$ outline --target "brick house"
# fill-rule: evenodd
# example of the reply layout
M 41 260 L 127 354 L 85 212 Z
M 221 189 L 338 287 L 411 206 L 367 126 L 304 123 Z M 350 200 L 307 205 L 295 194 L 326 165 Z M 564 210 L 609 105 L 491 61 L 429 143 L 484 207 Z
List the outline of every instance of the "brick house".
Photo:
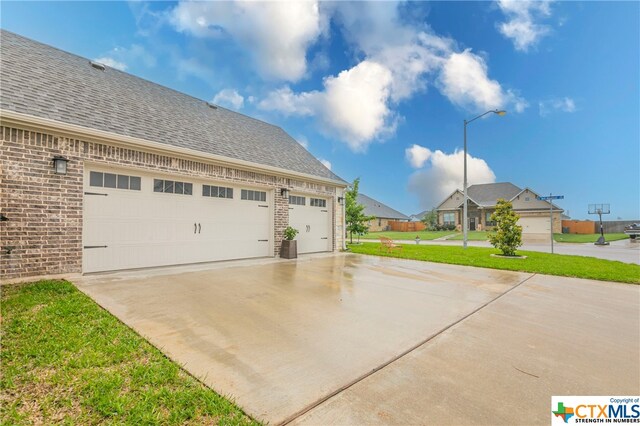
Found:
M 385 231 L 390 229 L 390 221 L 408 222 L 410 218 L 394 209 L 378 201 L 363 194 L 359 193 L 357 197 L 357 202 L 364 206 L 364 214 L 368 216 L 373 216 L 376 218 L 368 222 L 369 232 Z
M 106 271 L 278 255 L 285 227 L 291 225 L 300 230 L 297 249 L 302 253 L 340 250 L 343 245 L 344 225 L 343 200 L 346 184 L 280 128 L 12 33 L 1 30 L 0 81 L 0 272 L 3 282 L 20 277 Z
M 502 198 L 511 202 L 514 210 L 520 216 L 519 223 L 523 229 L 523 235 L 541 235 L 548 236 L 550 232 L 550 210 L 553 209 L 553 233 L 561 233 L 562 229 L 561 220 L 563 209 L 546 201 L 537 200 L 539 194 L 528 188 L 522 189 L 508 182 L 503 183 L 481 184 L 469 186 L 467 190 L 468 198 L 468 206 L 469 230 L 491 230 L 494 225 L 489 218 L 494 211 L 497 200 Z M 464 196 L 462 190 L 456 190 L 441 202 L 436 209 L 438 213 L 438 223 L 455 225 L 460 230 L 462 226 Z

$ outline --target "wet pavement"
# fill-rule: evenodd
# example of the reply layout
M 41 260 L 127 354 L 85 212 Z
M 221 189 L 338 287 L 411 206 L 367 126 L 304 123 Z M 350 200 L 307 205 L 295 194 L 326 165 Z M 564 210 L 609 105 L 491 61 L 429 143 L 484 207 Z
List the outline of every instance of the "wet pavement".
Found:
M 84 276 L 75 282 L 79 288 L 219 393 L 234 399 L 250 416 L 267 423 L 330 424 L 447 424 L 548 423 L 551 395 L 640 394 L 640 286 L 628 285 L 351 254 L 304 256 L 291 262 L 274 259 Z
M 218 392 L 231 397 L 251 416 L 268 423 L 279 423 L 292 418 L 305 409 L 420 343 L 527 278 L 528 274 L 353 255 L 317 257 L 167 275 L 152 269 L 149 277 L 142 272 L 87 276 L 76 283 L 80 289 Z

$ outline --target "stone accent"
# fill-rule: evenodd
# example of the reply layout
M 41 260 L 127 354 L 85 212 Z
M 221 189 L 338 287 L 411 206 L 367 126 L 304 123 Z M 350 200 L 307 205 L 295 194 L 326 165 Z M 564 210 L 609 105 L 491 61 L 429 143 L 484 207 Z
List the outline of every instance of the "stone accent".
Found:
M 82 272 L 83 181 L 85 162 L 101 165 L 129 167 L 146 171 L 157 171 L 201 178 L 211 178 L 222 182 L 254 184 L 271 188 L 275 191 L 274 220 L 274 256 L 278 256 L 284 230 L 288 224 L 288 201 L 280 195 L 280 188 L 285 187 L 332 198 L 334 227 L 333 249 L 340 249 L 342 245 L 342 223 L 342 207 L 337 202 L 337 196 L 342 196 L 342 189 L 332 186 L 239 169 L 209 162 L 127 148 L 48 133 L 1 126 L 0 131 L 0 211 L 10 220 L 0 223 L 0 276 L 3 282 L 10 278 Z M 69 159 L 67 176 L 53 174 L 52 159 L 55 155 L 61 155 Z

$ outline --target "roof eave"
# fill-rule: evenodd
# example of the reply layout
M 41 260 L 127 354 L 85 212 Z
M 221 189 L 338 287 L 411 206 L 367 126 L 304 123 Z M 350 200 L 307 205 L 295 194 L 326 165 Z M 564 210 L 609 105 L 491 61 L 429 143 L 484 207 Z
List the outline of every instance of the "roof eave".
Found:
M 336 180 L 280 168 L 208 153 L 196 150 L 169 145 L 148 140 L 85 127 L 30 115 L 4 109 L 0 109 L 0 119 L 3 125 L 15 125 L 32 128 L 37 131 L 47 130 L 64 133 L 75 138 L 82 137 L 92 141 L 97 141 L 129 147 L 137 147 L 157 152 L 211 161 L 249 171 L 254 171 L 258 170 L 264 173 L 290 178 L 301 178 L 310 181 L 333 185 L 342 188 L 347 187 L 348 183 L 340 180 Z

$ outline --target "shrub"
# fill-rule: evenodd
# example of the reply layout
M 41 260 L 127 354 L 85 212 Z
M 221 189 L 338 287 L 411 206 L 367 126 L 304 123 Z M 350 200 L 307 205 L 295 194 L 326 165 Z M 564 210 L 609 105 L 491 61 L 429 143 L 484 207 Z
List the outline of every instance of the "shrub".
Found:
M 299 232 L 298 230 L 290 226 L 288 226 L 284 231 L 284 239 L 287 240 L 293 240 L 295 237 Z
M 515 256 L 517 248 L 522 245 L 522 227 L 517 224 L 519 217 L 513 210 L 511 203 L 503 199 L 497 201 L 496 209 L 491 216 L 490 220 L 495 222 L 496 224 L 493 230 L 496 233 L 490 233 L 488 236 L 490 242 L 493 246 L 501 251 L 504 256 Z

